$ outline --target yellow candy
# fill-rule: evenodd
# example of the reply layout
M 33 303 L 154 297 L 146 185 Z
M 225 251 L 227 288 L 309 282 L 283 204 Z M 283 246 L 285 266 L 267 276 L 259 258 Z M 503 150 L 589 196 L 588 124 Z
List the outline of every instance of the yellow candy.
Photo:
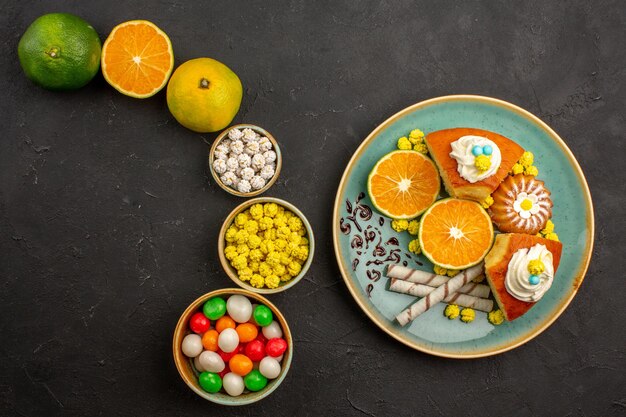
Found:
M 541 230 L 541 233 L 545 235 L 554 232 L 555 225 L 554 224 L 551 220 L 548 220 L 544 228 L 544 229 Z
M 275 245 L 273 241 L 266 239 L 262 241 L 259 247 L 259 248 L 263 254 L 267 254 L 275 250 Z
M 309 245 L 309 240 L 307 238 L 303 237 L 301 237 L 300 244 L 300 245 L 307 246 Z
M 423 154 L 427 154 L 428 153 L 428 149 L 425 143 L 418 143 L 414 145 L 413 150 L 414 150 Z
M 292 232 L 296 232 L 300 230 L 304 227 L 302 220 L 299 218 L 294 216 L 287 221 L 288 226 Z
M 245 224 L 243 228 L 245 230 L 250 234 L 253 235 L 257 233 L 259 229 L 259 226 L 257 221 L 253 220 L 248 220 Z
M 227 246 L 224 251 L 224 255 L 227 260 L 231 261 L 237 256 L 238 256 L 237 248 L 234 246 Z
M 285 239 L 276 239 L 274 242 L 275 250 L 278 251 L 283 251 L 287 247 L 288 243 Z
M 274 266 L 273 267 L 273 274 L 274 274 L 278 276 L 282 276 L 286 274 L 287 270 L 284 264 L 278 264 Z
M 276 229 L 272 229 L 269 229 L 264 232 L 264 238 L 272 241 L 276 240 L 277 236 L 277 232 Z
M 412 220 L 410 221 L 409 221 L 407 229 L 408 233 L 412 235 L 417 235 L 419 231 L 419 222 L 416 220 Z
M 559 242 L 559 238 L 557 234 L 555 233 L 549 233 L 545 235 L 545 238 L 551 240 Z
M 253 272 L 254 273 L 258 273 L 260 264 L 260 262 L 251 261 L 248 266 Z
M 453 305 L 447 305 L 444 311 L 444 316 L 451 320 L 455 319 L 459 316 L 460 312 L 459 306 L 451 304 Z
M 258 273 L 263 277 L 265 277 L 269 276 L 272 272 L 272 267 L 265 262 L 261 262 L 259 265 L 259 269 Z
M 258 221 L 262 218 L 264 213 L 262 204 L 257 203 L 257 204 L 252 205 L 249 210 L 250 215 L 253 219 Z
M 293 278 L 288 274 L 286 274 L 280 277 L 281 282 L 282 281 L 285 282 L 290 280 Z
M 262 217 L 264 218 L 259 219 L 258 223 L 260 231 L 264 231 L 273 228 L 274 224 L 274 220 L 272 218 L 266 217 Z
M 258 262 L 262 261 L 264 256 L 260 249 L 254 249 L 249 252 L 248 257 L 251 262 Z
M 489 322 L 494 325 L 499 325 L 503 323 L 504 321 L 504 315 L 502 311 L 500 310 L 494 310 L 490 312 L 489 312 L 487 317 Z
M 266 203 L 264 206 L 264 215 L 270 217 L 275 217 L 278 212 L 278 205 L 275 203 Z
M 474 166 L 475 165 L 477 169 L 481 172 L 484 172 L 488 170 L 491 166 L 491 160 L 488 156 L 484 155 L 480 155 L 475 158 Z
M 286 221 L 295 215 L 290 211 L 286 210 L 285 210 L 283 214 L 286 220 Z
M 406 230 L 407 230 L 409 223 L 407 220 L 392 220 L 391 225 L 392 229 L 398 232 L 402 232 Z
M 529 166 L 524 168 L 524 173 L 527 175 L 533 176 L 537 176 L 539 172 L 536 166 Z
M 250 248 L 245 244 L 241 244 L 237 245 L 237 252 L 238 254 L 247 256 L 250 250 Z
M 283 239 L 287 240 L 288 239 L 291 232 L 291 231 L 288 226 L 284 226 L 279 228 L 278 228 L 276 232 L 276 237 L 279 239 Z
M 296 277 L 300 272 L 301 270 L 301 265 L 296 262 L 292 262 L 287 266 L 287 270 L 290 276 Z
M 433 269 L 435 274 L 440 275 L 444 275 L 444 277 L 447 273 L 447 269 L 442 267 L 438 265 L 434 265 Z
M 266 287 L 271 289 L 276 288 L 278 287 L 280 282 L 280 278 L 276 275 L 273 274 L 265 278 L 265 285 Z
M 309 255 L 309 248 L 305 246 L 300 246 L 296 255 L 293 256 L 298 260 L 302 261 L 306 261 Z
M 534 156 L 532 152 L 526 151 L 525 151 L 520 158 L 518 162 L 524 167 L 529 167 L 533 164 L 534 160 Z
M 235 237 L 235 242 L 238 244 L 243 244 L 247 242 L 249 235 L 247 231 L 243 230 L 238 230 Z
M 289 264 L 292 260 L 290 256 L 286 253 L 285 252 L 281 252 L 280 257 L 280 263 L 285 266 Z
M 244 255 L 237 255 L 231 262 L 231 266 L 235 269 L 239 271 L 240 270 L 247 267 L 247 257 Z
M 415 254 L 420 254 L 421 252 L 421 248 L 418 239 L 413 239 L 415 240 L 410 241 L 408 247 L 409 251 Z
M 412 144 L 411 143 L 407 137 L 402 137 L 398 139 L 397 144 L 397 148 L 401 150 L 409 150 L 412 148 Z
M 473 309 L 469 308 L 465 308 L 461 310 L 460 315 L 461 313 L 461 318 L 460 318 L 464 323 L 468 323 L 473 321 L 475 318 L 475 312 Z
M 280 253 L 278 252 L 274 251 L 267 254 L 265 261 L 269 266 L 273 267 L 279 264 L 280 264 Z
M 235 226 L 231 226 L 226 230 L 225 235 L 225 241 L 229 243 L 231 243 L 235 241 L 235 237 L 238 230 Z
M 514 164 L 511 171 L 513 175 L 517 175 L 523 173 L 524 169 L 524 168 L 521 164 L 517 163 L 515 164 Z
M 238 271 L 238 277 L 243 281 L 249 281 L 251 278 L 253 274 L 253 272 L 251 268 L 247 267 L 248 268 L 243 268 L 242 270 Z
M 493 200 L 492 196 L 488 196 L 483 202 L 482 204 L 483 208 L 488 209 L 494 202 L 494 198 Z
M 420 129 L 414 129 L 410 132 L 409 137 L 409 138 L 418 139 L 423 139 L 425 135 L 424 134 Z
M 460 271 L 461 270 L 454 270 L 448 269 L 447 272 L 447 276 L 452 277 L 456 276 Z
M 259 247 L 262 241 L 262 240 L 259 236 L 255 235 L 251 235 L 250 237 L 249 235 L 248 241 L 247 243 L 250 249 L 255 249 Z
M 261 288 L 264 286 L 265 282 L 264 278 L 261 275 L 257 274 L 253 274 L 250 280 L 250 285 L 256 288 Z
M 244 212 L 237 214 L 234 221 L 234 224 L 240 228 L 244 228 L 243 227 L 248 220 L 249 219 L 247 214 L 245 213 L 247 212 Z

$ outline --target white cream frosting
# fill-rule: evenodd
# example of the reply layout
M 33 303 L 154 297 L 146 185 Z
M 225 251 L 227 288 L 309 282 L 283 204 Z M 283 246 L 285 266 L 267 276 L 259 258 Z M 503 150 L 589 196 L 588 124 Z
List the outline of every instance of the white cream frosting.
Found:
M 554 278 L 553 257 L 550 251 L 543 244 L 536 244 L 531 249 L 525 248 L 519 249 L 512 257 L 509 263 L 505 279 L 505 288 L 512 296 L 519 300 L 527 302 L 535 302 L 539 300 L 551 286 Z M 538 275 L 539 279 L 539 283 L 534 285 L 529 282 L 530 274 L 528 267 L 528 263 L 535 259 L 539 259 L 545 264 L 545 271 Z
M 497 145 L 492 141 L 484 137 L 471 135 L 466 135 L 451 143 L 452 151 L 449 155 L 457 161 L 457 169 L 461 177 L 471 183 L 477 182 L 494 175 L 497 171 L 501 163 L 501 153 Z M 476 157 L 472 152 L 473 147 L 477 145 L 482 147 L 489 144 L 492 147 L 491 164 L 490 168 L 484 172 L 479 171 L 474 164 Z

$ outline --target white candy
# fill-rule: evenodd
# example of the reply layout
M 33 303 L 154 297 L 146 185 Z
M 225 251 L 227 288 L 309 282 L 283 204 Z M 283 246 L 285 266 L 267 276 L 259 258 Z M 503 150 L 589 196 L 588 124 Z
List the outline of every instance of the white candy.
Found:
M 276 338 L 281 338 L 283 334 L 282 330 L 279 323 L 277 321 L 273 320 L 269 325 L 262 328 L 262 332 L 265 338 L 269 340 L 269 339 Z
M 260 176 L 256 175 L 250 180 L 250 184 L 253 190 L 258 190 L 262 188 L 266 185 L 266 180 Z
M 236 294 L 229 297 L 226 303 L 226 307 L 228 315 L 235 321 L 239 323 L 243 323 L 247 322 L 250 318 L 252 314 L 252 305 L 250 301 L 247 297 L 240 295 Z
M 247 154 L 243 153 L 239 155 L 238 155 L 237 159 L 239 166 L 239 167 L 244 168 L 249 167 L 251 164 L 251 157 Z
M 221 140 L 220 145 L 222 145 L 226 147 L 227 148 L 226 152 L 227 154 L 230 148 L 230 145 L 232 141 L 230 139 L 226 138 Z
M 226 162 L 227 169 L 230 171 L 235 171 L 239 166 L 238 159 L 235 157 L 229 157 Z
M 260 152 L 260 147 L 258 142 L 254 141 L 251 141 L 246 144 L 244 151 L 247 154 L 251 156 L 255 155 Z
M 276 359 L 278 362 L 282 362 L 284 355 L 281 355 L 275 358 L 273 359 Z
M 196 370 L 201 373 L 207 370 L 202 367 L 202 366 L 199 361 L 199 357 L 201 356 L 198 356 L 193 359 L 193 364 Z
M 230 372 L 224 375 L 223 382 L 223 387 L 226 392 L 231 396 L 235 397 L 240 395 L 243 393 L 245 386 L 243 378 L 235 373 Z
M 194 358 L 202 352 L 203 348 L 202 342 L 200 336 L 196 334 L 189 334 L 183 339 L 181 347 L 182 351 L 187 357 Z
M 215 161 L 214 159 L 213 167 L 215 171 L 219 174 L 223 174 L 227 171 L 227 167 L 226 162 L 224 159 L 216 159 Z
M 228 155 L 226 152 L 222 152 L 216 151 L 214 154 L 214 159 L 220 159 L 224 160 L 228 159 Z
M 221 143 L 215 148 L 215 152 L 219 152 L 226 153 L 226 154 L 230 151 L 229 146 L 224 145 L 223 142 L 219 142 Z
M 234 172 L 230 171 L 228 171 L 221 176 L 220 179 L 223 184 L 230 187 L 234 185 L 237 178 Z
M 226 328 L 219 334 L 218 339 L 218 347 L 224 352 L 229 353 L 234 351 L 237 347 L 239 343 L 239 338 L 237 333 L 234 329 L 230 328 Z
M 255 173 L 253 169 L 249 167 L 242 169 L 240 176 L 242 180 L 245 180 L 250 181 L 251 186 L 254 188 L 251 181 L 253 178 Z
M 272 163 L 276 161 L 277 156 L 275 152 L 271 150 L 269 150 L 265 152 L 264 151 L 263 155 L 267 164 Z
M 253 129 L 247 128 L 243 130 L 243 140 L 246 142 L 248 142 L 252 140 L 256 140 L 257 138 L 257 133 L 252 130 Z
M 225 365 L 224 361 L 219 354 L 215 352 L 206 350 L 198 356 L 198 361 L 205 371 L 217 373 L 221 372 L 225 369 Z
M 242 179 L 238 181 L 237 186 L 237 190 L 242 193 L 249 193 L 251 190 L 251 185 L 249 181 L 244 179 Z
M 269 356 L 266 356 L 260 361 L 259 368 L 260 373 L 264 376 L 269 379 L 274 379 L 279 376 L 281 370 L 281 366 L 279 362 L 275 359 Z
M 271 179 L 274 175 L 275 171 L 274 170 L 274 166 L 272 165 L 265 165 L 261 170 L 259 175 L 264 179 L 267 180 Z
M 243 136 L 243 134 L 239 129 L 233 128 L 228 133 L 229 140 L 230 139 L 234 141 L 241 139 Z
M 260 150 L 261 152 L 265 152 L 271 149 L 272 149 L 272 144 L 270 140 L 266 137 L 261 137 L 258 142 L 259 142 Z
M 236 155 L 238 155 L 242 153 L 244 149 L 244 143 L 240 140 L 235 140 L 237 141 L 233 141 L 230 146 L 231 153 L 233 153 Z
M 255 171 L 259 171 L 261 169 L 265 166 L 265 159 L 262 154 L 255 154 L 251 159 L 251 166 Z

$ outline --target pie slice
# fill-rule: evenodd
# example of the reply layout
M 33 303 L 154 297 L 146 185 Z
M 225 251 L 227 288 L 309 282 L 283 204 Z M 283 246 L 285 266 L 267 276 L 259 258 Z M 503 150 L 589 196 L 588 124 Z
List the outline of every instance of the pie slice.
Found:
M 499 134 L 485 130 L 473 128 L 452 128 L 429 133 L 424 139 L 431 156 L 438 168 L 447 192 L 452 197 L 472 200 L 481 203 L 498 187 L 524 152 L 523 148 L 513 141 Z M 496 144 L 500 150 L 501 158 L 500 166 L 494 174 L 480 181 L 472 183 L 468 181 L 459 174 L 457 160 L 450 156 L 452 149 L 451 144 L 464 136 L 477 136 L 487 138 Z
M 562 249 L 562 245 L 560 242 L 547 239 L 533 235 L 511 233 L 513 234 L 500 234 L 496 235 L 495 242 L 492 248 L 485 258 L 485 274 L 494 296 L 497 303 L 504 314 L 506 320 L 511 321 L 523 315 L 534 306 L 537 302 L 528 302 L 522 301 L 512 296 L 507 290 L 505 284 L 505 280 L 510 261 L 513 256 L 519 249 L 530 248 L 537 244 L 543 245 L 552 253 L 554 274 L 556 274 L 560 261 Z

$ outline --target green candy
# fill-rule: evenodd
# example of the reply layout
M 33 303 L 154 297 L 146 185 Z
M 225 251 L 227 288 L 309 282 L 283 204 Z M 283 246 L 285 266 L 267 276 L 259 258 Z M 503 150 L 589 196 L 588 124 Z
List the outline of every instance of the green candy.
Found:
M 222 317 L 226 312 L 226 303 L 223 298 L 219 297 L 213 297 L 205 302 L 203 309 L 203 314 L 211 320 L 216 320 Z
M 259 326 L 264 327 L 269 325 L 273 320 L 273 315 L 271 310 L 267 306 L 263 305 L 259 305 L 254 309 L 253 316 L 254 320 Z
M 204 391 L 211 393 L 215 393 L 219 391 L 222 387 L 222 381 L 219 375 L 215 373 L 207 372 L 202 372 L 199 376 L 199 384 Z
M 244 377 L 244 383 L 247 389 L 254 392 L 258 391 L 266 387 L 268 381 L 266 377 L 261 374 L 260 371 L 255 369 L 253 370 Z

